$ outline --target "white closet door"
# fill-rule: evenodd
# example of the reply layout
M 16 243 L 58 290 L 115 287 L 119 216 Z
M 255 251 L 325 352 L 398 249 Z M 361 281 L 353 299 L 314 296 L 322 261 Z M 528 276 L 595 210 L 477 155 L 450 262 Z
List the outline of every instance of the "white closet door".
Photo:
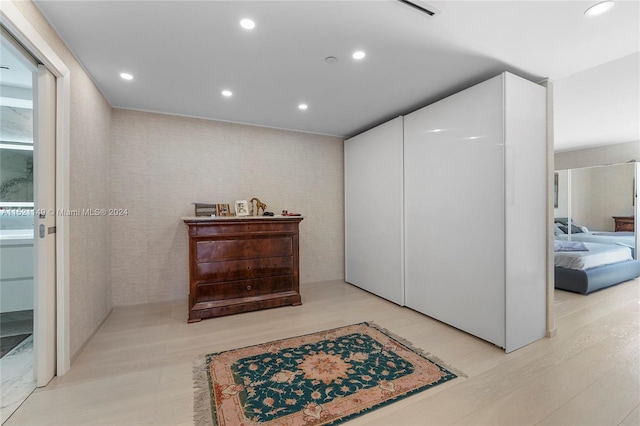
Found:
M 399 117 L 373 129 L 345 141 L 345 253 L 346 281 L 400 305 L 404 305 L 403 246 L 403 118 Z
M 505 245 L 503 109 L 503 76 L 498 76 L 405 116 L 405 297 L 407 306 L 500 346 L 505 347 Z

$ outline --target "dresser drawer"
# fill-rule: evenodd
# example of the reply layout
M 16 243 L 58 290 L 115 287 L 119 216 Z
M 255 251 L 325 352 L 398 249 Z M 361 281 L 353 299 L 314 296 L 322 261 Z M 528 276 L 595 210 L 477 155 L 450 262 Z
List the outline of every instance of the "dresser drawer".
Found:
M 291 255 L 286 257 L 276 257 L 256 259 L 238 260 L 215 262 L 198 263 L 197 268 L 197 278 L 198 283 L 207 282 L 213 282 L 232 281 L 272 276 L 289 275 L 293 275 L 293 259 Z
M 257 220 L 249 220 L 248 223 L 235 223 L 231 222 L 227 223 L 216 223 L 215 225 L 201 224 L 194 228 L 194 236 L 201 237 L 213 237 L 228 234 L 259 233 L 298 233 L 298 223 L 284 223 L 271 220 L 265 222 Z
M 283 276 L 227 282 L 198 284 L 196 289 L 197 293 L 196 298 L 196 302 L 204 302 L 214 300 L 220 300 L 233 299 L 256 296 L 281 292 L 290 291 L 294 288 L 294 283 L 293 276 Z
M 196 242 L 196 259 L 198 263 L 216 261 L 223 261 L 239 259 L 248 259 L 265 257 L 288 256 L 293 254 L 293 243 L 291 237 L 286 236 L 284 237 L 258 238 L 256 239 L 221 239 L 201 241 Z

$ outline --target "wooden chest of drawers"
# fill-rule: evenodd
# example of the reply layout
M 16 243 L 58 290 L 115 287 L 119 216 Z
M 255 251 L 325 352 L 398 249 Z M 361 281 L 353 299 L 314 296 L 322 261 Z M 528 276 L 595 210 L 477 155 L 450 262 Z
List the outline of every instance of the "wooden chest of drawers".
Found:
M 615 232 L 634 232 L 634 216 L 625 216 L 623 217 L 613 217 L 615 224 Z
M 206 318 L 214 317 L 280 306 L 302 304 L 299 289 L 299 223 L 303 217 L 235 217 L 231 218 L 187 218 L 183 219 L 188 228 L 189 236 L 189 322 L 196 322 Z

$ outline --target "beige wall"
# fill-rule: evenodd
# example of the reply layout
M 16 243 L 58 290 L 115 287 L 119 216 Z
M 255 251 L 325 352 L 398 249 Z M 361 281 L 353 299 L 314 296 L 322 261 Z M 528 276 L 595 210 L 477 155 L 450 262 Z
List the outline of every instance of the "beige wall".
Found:
M 284 209 L 304 214 L 305 218 L 300 225 L 300 263 L 301 283 L 344 278 L 343 140 L 339 138 L 198 119 L 115 109 L 113 113 L 111 154 L 111 207 L 128 209 L 128 216 L 112 217 L 111 262 L 111 275 L 114 305 L 128 305 L 186 298 L 188 293 L 188 252 L 186 228 L 179 217 L 194 215 L 192 202 L 225 203 L 232 205 L 236 200 L 257 197 L 267 204 L 267 210 L 279 213 Z
M 109 179 L 110 171 L 109 166 L 111 122 L 112 109 L 65 45 L 31 1 L 13 1 L 16 6 L 45 40 L 70 70 L 71 92 L 70 137 L 70 209 L 97 208 L 108 208 L 110 188 Z M 70 352 L 72 357 L 76 355 L 111 310 L 110 257 L 110 223 L 107 217 L 71 217 L 70 222 L 70 304 L 69 308 L 70 328 Z
M 555 152 L 555 170 L 562 170 L 594 166 L 624 163 L 631 161 L 631 160 L 640 161 L 640 141 L 632 142 L 569 151 L 559 152 Z

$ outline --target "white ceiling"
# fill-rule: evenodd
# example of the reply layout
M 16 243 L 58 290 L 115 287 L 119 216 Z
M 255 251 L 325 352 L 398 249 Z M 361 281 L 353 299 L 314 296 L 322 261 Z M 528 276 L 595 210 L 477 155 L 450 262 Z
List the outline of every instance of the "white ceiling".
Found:
M 557 82 L 556 149 L 560 150 L 639 139 L 640 26 L 640 1 L 617 1 L 613 10 L 599 17 L 586 17 L 583 12 L 598 1 L 432 1 L 427 3 L 440 12 L 432 18 L 395 0 L 237 1 L 69 1 L 35 0 L 40 9 L 93 78 L 112 106 L 117 107 L 207 118 L 331 135 L 351 136 L 398 115 L 404 114 L 507 70 L 536 82 L 547 77 Z M 242 30 L 238 21 L 246 16 L 257 21 L 253 31 Z M 352 60 L 351 53 L 360 48 L 368 55 L 361 61 Z M 121 71 L 133 73 L 135 80 L 127 82 L 118 78 Z M 221 89 L 232 89 L 234 97 L 222 98 Z M 310 105 L 305 112 L 296 107 L 301 101 Z M 327 55 L 339 59 L 334 65 L 325 62 Z M 614 118 L 601 120 L 602 113 Z
M 577 149 L 582 147 L 595 146 L 635 141 L 640 141 L 640 53 L 637 52 L 558 80 L 554 84 L 555 131 L 556 151 Z

